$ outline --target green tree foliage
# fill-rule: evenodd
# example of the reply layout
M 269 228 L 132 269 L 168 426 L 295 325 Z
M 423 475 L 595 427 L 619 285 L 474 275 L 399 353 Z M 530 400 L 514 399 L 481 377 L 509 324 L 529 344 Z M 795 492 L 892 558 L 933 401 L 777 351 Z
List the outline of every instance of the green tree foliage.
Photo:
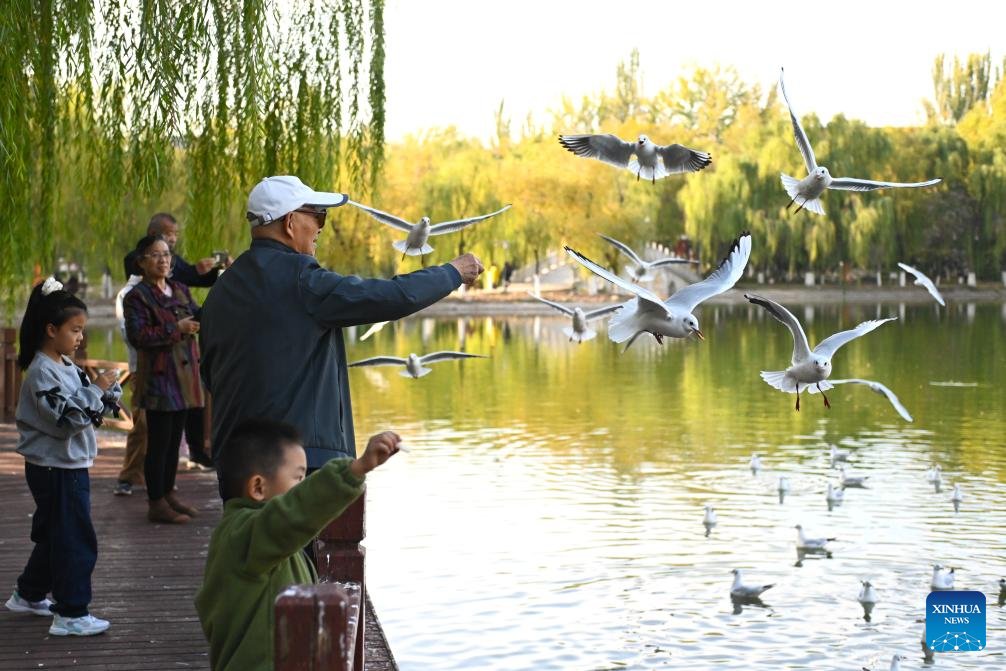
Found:
M 340 187 L 364 193 L 382 168 L 384 143 L 383 0 L 156 0 L 11 0 L 0 14 L 0 82 L 5 92 L 0 118 L 0 287 L 9 299 L 26 291 L 35 263 L 48 270 L 57 256 L 108 263 L 117 271 L 122 254 L 140 235 L 152 211 L 172 209 L 187 223 L 182 246 L 201 255 L 218 246 L 237 250 L 247 244 L 247 228 L 242 225 L 244 200 L 250 187 L 267 174 L 297 174 L 317 189 Z
M 497 136 L 488 147 L 451 131 L 429 132 L 391 147 L 378 207 L 417 218 L 425 212 L 447 217 L 477 214 L 512 201 L 514 209 L 496 220 L 469 229 L 453 250 L 437 246 L 437 262 L 462 249 L 476 252 L 499 266 L 506 260 L 528 263 L 566 242 L 615 267 L 622 265 L 612 248 L 596 237 L 601 232 L 635 245 L 654 240 L 672 247 L 681 233 L 689 236 L 707 264 L 717 263 L 730 240 L 747 228 L 757 236 L 751 266 L 781 279 L 794 279 L 805 270 L 839 274 L 845 266 L 870 277 L 902 260 L 946 279 L 971 269 L 986 279 L 997 279 L 1006 259 L 1006 84 L 990 80 L 988 56 L 972 56 L 936 84 L 937 110 L 925 127 L 875 128 L 839 114 L 826 123 L 811 114 L 801 119 L 820 161 L 835 174 L 906 182 L 941 177 L 945 181 L 935 188 L 861 193 L 829 191 L 823 202 L 828 215 L 788 212 L 780 172 L 803 178 L 805 171 L 785 108 L 774 86 L 768 92 L 744 82 L 731 67 L 696 68 L 651 96 L 643 95 L 638 54 L 618 67 L 613 91 L 585 97 L 578 102 L 564 97 L 552 113 L 548 133 L 528 123 L 512 137 L 512 124 L 501 106 L 496 115 Z M 557 133 L 609 132 L 630 140 L 643 132 L 659 143 L 676 142 L 713 153 L 714 164 L 698 174 L 672 177 L 652 185 L 602 163 L 574 157 L 557 145 Z M 395 263 L 388 243 L 395 234 L 370 225 L 385 241 L 377 246 L 382 260 Z M 945 72 L 942 57 L 935 70 Z

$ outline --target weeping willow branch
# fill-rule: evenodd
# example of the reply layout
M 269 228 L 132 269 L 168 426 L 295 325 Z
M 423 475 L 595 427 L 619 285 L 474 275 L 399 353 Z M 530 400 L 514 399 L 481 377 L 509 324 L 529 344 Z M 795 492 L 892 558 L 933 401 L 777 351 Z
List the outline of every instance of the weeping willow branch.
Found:
M 238 249 L 248 237 L 243 222 L 244 198 L 252 185 L 267 174 L 296 173 L 315 188 L 348 190 L 357 194 L 371 190 L 384 160 L 384 0 L 101 0 L 8 0 L 0 18 L 0 83 L 6 95 L 0 114 L 0 288 L 9 306 L 27 291 L 37 266 L 47 273 L 58 256 L 108 263 L 116 271 L 122 254 L 142 233 L 145 220 L 153 210 L 173 209 L 186 220 L 185 245 L 202 252 L 212 245 Z

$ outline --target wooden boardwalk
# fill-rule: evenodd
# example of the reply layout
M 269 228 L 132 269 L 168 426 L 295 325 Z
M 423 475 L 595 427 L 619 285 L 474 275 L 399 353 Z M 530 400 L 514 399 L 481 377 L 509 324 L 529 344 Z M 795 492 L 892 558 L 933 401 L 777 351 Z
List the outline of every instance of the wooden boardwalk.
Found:
M 179 496 L 197 506 L 201 514 L 188 525 L 157 525 L 146 522 L 146 493 L 141 489 L 129 497 L 115 497 L 111 493 L 124 451 L 124 434 L 101 431 L 99 457 L 91 473 L 92 516 L 98 536 L 99 556 L 93 579 L 92 613 L 112 622 L 107 633 L 93 637 L 49 637 L 50 618 L 11 613 L 0 606 L 0 670 L 68 668 L 111 671 L 194 669 L 210 669 L 208 651 L 192 601 L 202 577 L 208 541 L 222 510 L 213 473 L 178 473 Z M 11 424 L 0 424 L 0 602 L 7 599 L 30 552 L 30 516 L 35 507 L 23 478 L 23 459 L 13 451 L 17 433 Z M 367 610 L 366 668 L 370 671 L 398 670 L 371 605 Z

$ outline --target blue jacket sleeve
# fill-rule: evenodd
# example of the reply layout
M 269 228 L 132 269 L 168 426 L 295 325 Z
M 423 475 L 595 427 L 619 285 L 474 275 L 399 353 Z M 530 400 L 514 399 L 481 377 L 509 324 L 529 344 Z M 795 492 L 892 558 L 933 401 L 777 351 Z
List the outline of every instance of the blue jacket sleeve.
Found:
M 396 320 L 414 313 L 444 298 L 461 285 L 461 274 L 450 264 L 428 268 L 387 279 L 365 279 L 355 276 L 345 276 L 322 268 L 313 260 L 301 272 L 299 280 L 300 293 L 308 313 L 321 325 L 334 328 Z
M 181 283 L 190 287 L 211 287 L 216 281 L 219 273 L 219 269 L 214 269 L 207 273 L 202 275 L 198 273 L 195 266 L 189 263 L 182 257 L 176 254 L 174 257 L 174 264 L 172 270 L 171 279 Z

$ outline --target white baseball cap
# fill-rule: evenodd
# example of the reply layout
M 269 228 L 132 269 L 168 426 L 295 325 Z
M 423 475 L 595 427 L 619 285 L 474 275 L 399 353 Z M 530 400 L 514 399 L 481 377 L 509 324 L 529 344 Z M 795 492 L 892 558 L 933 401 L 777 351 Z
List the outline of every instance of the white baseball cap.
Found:
M 250 192 L 247 204 L 246 215 L 252 226 L 265 225 L 284 216 L 288 213 L 302 207 L 327 208 L 340 206 L 348 202 L 348 195 L 340 193 L 315 191 L 303 183 L 297 176 L 270 176 L 259 182 Z

